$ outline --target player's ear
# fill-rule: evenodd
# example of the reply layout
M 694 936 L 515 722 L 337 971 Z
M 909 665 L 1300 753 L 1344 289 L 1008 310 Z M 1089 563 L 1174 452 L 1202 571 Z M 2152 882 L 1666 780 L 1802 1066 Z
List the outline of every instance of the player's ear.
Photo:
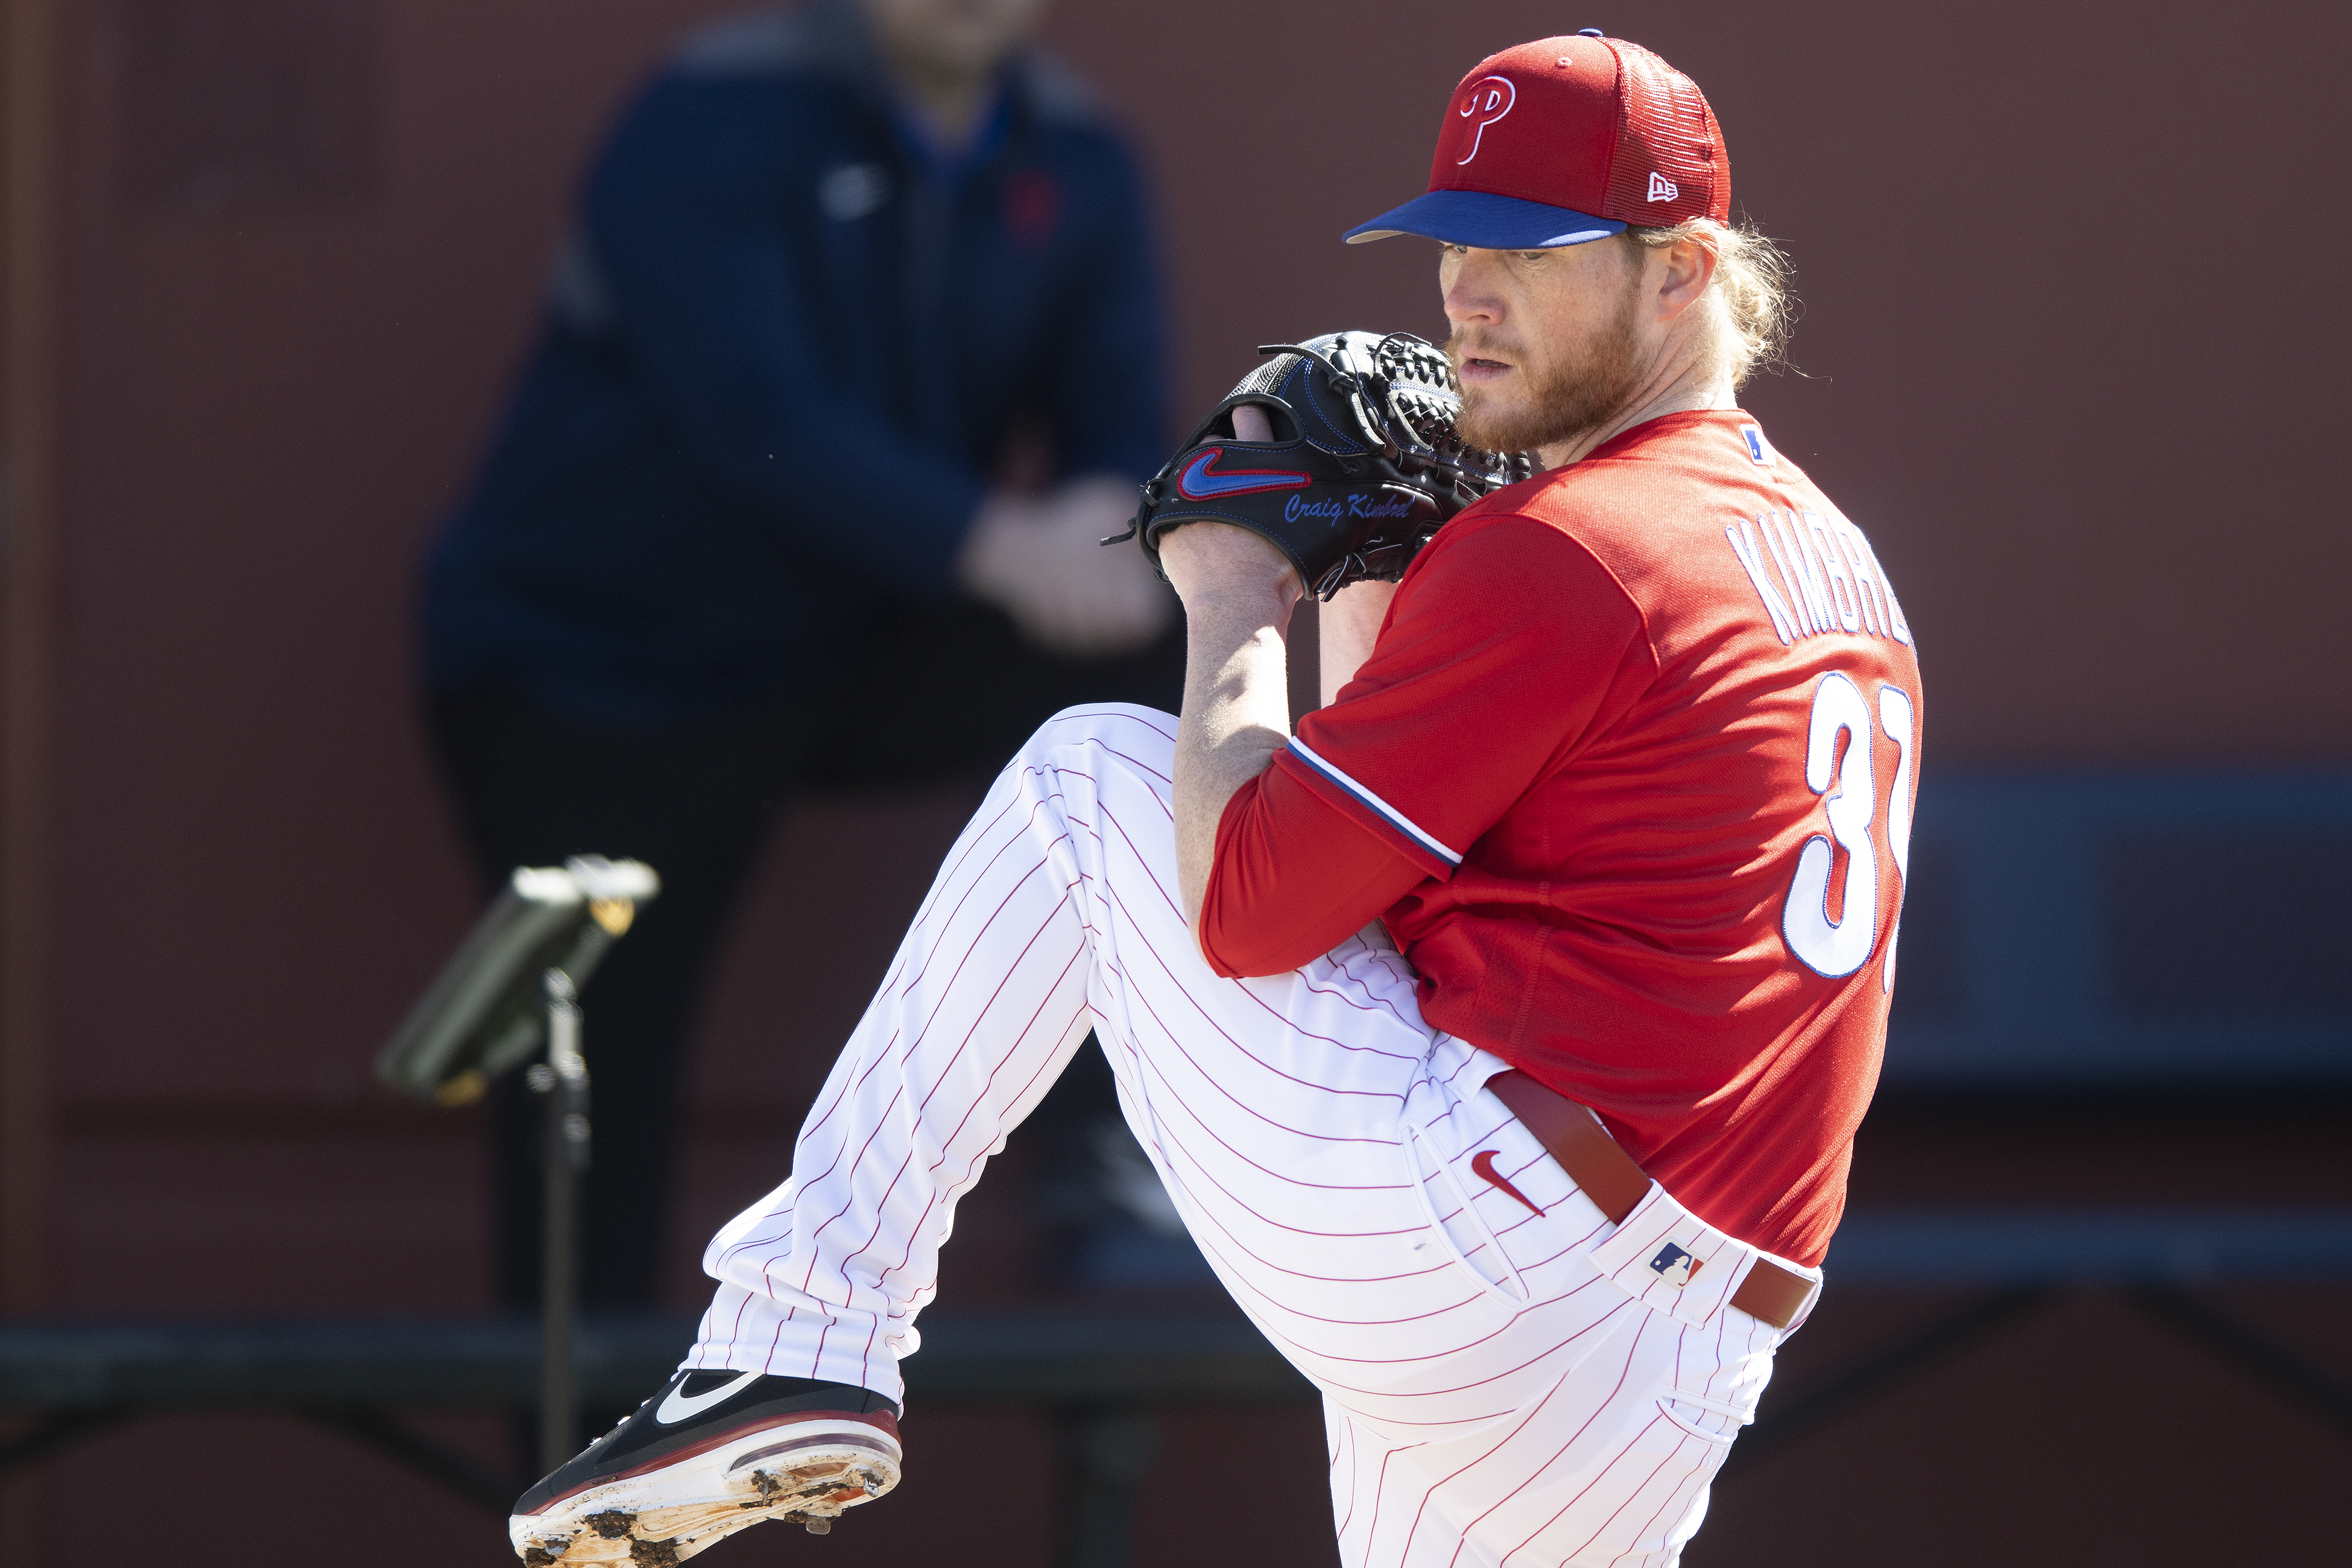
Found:
M 1655 270 L 1659 320 L 1669 322 L 1683 314 L 1704 295 L 1714 276 L 1717 258 L 1711 238 L 1702 234 L 1692 234 L 1659 249 L 1637 245 L 1638 263 Z

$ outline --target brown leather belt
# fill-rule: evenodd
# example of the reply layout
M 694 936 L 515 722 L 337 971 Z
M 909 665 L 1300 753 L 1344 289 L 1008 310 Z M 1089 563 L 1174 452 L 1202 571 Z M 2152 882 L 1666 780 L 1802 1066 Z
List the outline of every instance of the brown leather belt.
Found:
M 1522 1072 L 1509 1069 L 1486 1083 L 1612 1223 L 1622 1223 L 1648 1194 L 1652 1180 L 1603 1128 L 1591 1109 L 1549 1089 Z M 1759 1257 L 1728 1304 L 1778 1328 L 1786 1329 L 1815 1288 L 1815 1282 Z

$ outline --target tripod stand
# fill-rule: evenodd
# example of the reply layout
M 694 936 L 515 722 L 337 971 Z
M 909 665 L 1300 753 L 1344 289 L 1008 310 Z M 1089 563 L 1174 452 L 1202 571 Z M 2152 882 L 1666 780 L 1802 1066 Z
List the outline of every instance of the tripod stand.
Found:
M 541 978 L 547 1004 L 547 1060 L 528 1069 L 527 1084 L 547 1100 L 543 1154 L 542 1320 L 540 1437 L 542 1470 L 551 1471 L 569 1458 L 576 1439 L 575 1334 L 579 1306 L 579 1195 L 591 1160 L 590 1079 L 581 1046 L 583 1013 L 572 978 L 562 969 L 551 967 Z
M 446 1107 L 478 1100 L 494 1076 L 527 1062 L 545 1043 L 545 1059 L 528 1068 L 526 1083 L 547 1100 L 543 1157 L 542 1346 L 539 1436 L 544 1469 L 551 1470 L 571 1456 L 576 1438 L 576 1335 L 578 1320 L 580 1192 L 591 1156 L 590 1080 L 582 1044 L 581 991 L 610 946 L 632 926 L 636 905 L 656 895 L 660 884 L 651 868 L 638 862 L 578 856 L 561 868 L 519 868 L 378 1058 L 377 1072 L 389 1084 Z

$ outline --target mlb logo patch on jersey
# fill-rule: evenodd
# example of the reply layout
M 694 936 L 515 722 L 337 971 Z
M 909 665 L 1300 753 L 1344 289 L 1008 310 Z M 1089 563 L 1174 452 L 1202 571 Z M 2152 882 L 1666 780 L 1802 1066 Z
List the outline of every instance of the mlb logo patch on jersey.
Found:
M 1650 1260 L 1648 1267 L 1664 1281 L 1677 1288 L 1686 1287 L 1705 1265 L 1679 1246 L 1669 1242 Z
M 1776 459 L 1772 450 L 1763 437 L 1759 426 L 1745 425 L 1738 427 L 1752 461 L 1761 466 L 1771 466 Z

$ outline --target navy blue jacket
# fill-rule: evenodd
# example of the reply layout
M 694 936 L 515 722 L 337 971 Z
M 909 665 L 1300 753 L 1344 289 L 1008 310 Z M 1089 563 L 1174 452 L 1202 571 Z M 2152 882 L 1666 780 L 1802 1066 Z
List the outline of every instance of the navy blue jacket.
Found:
M 859 652 L 859 632 L 893 595 L 951 594 L 953 558 L 992 473 L 1019 431 L 1043 434 L 1056 474 L 1107 470 L 1146 478 L 1164 458 L 1161 322 L 1144 204 L 1131 155 L 1070 78 L 1033 56 L 1009 68 L 999 106 L 970 154 L 950 163 L 925 147 L 896 110 L 853 6 L 827 0 L 807 10 L 724 21 L 690 39 L 625 114 L 586 184 L 579 228 L 556 268 L 544 330 L 474 489 L 430 555 L 424 597 L 427 681 L 438 689 L 500 682 L 587 722 L 644 728 L 813 690 Z

